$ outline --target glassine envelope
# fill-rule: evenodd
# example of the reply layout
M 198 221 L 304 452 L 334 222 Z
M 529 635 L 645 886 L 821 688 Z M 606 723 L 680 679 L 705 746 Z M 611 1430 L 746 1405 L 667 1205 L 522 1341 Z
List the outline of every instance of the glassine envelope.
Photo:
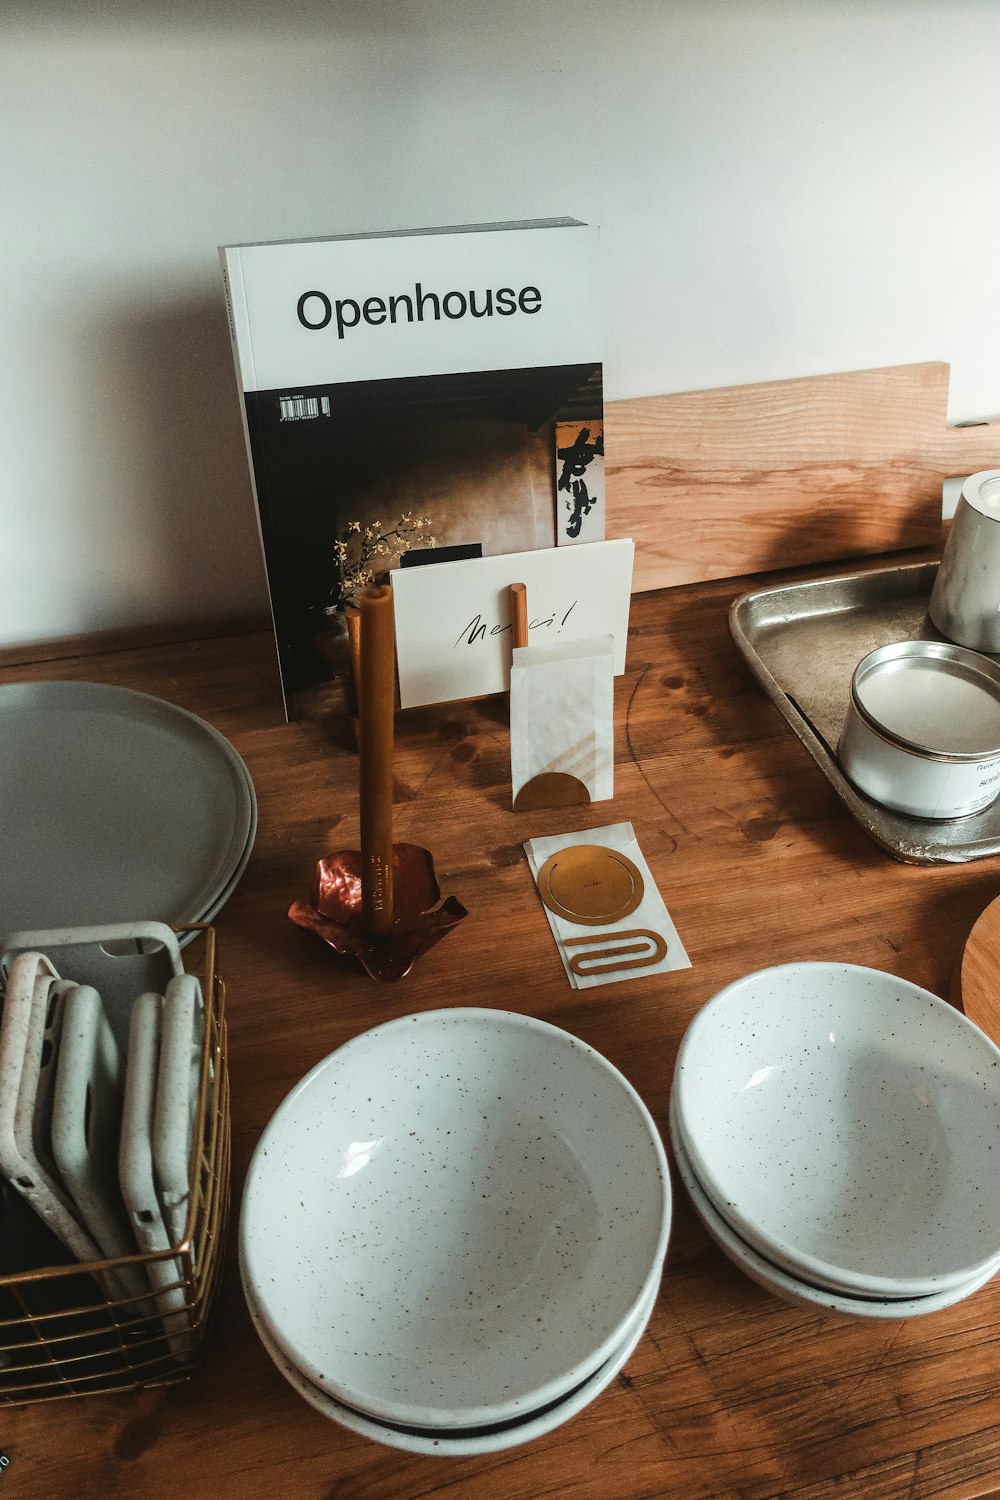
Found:
M 510 724 L 512 789 L 515 807 L 525 806 L 525 797 L 538 790 L 530 805 L 537 806 L 605 800 L 613 797 L 614 741 L 613 735 L 614 639 L 609 635 L 548 646 L 531 646 L 513 649 L 510 679 Z M 577 783 L 587 795 L 574 794 L 573 782 Z

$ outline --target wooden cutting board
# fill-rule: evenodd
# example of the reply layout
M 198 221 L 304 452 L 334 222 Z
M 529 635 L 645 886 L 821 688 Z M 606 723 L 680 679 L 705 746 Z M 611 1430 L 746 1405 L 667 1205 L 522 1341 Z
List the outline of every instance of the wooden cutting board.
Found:
M 982 912 L 973 927 L 953 976 L 949 998 L 995 1042 L 1000 1046 L 1000 896 Z
M 605 412 L 607 536 L 632 536 L 636 543 L 634 591 L 938 544 L 942 537 L 941 500 L 943 478 L 1000 466 L 1000 421 L 948 428 L 948 364 L 935 362 L 606 403 Z

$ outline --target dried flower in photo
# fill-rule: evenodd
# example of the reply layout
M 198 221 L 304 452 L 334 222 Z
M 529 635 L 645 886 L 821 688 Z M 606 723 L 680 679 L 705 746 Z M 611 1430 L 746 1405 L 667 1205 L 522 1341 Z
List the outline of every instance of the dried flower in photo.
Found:
M 398 565 L 402 556 L 416 547 L 432 547 L 437 544 L 429 529 L 433 523 L 430 517 L 405 512 L 392 526 L 377 520 L 364 526 L 358 521 L 350 522 L 341 538 L 333 543 L 338 579 L 333 602 L 326 610 L 329 615 L 359 604 L 361 590 Z

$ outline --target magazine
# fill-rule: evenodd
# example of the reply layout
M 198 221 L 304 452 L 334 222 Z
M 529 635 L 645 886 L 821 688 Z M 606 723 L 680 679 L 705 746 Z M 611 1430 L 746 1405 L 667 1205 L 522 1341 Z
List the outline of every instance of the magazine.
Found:
M 287 716 L 292 719 L 322 706 L 327 680 L 343 673 L 345 617 L 364 583 L 399 566 L 444 558 L 487 557 L 602 539 L 603 533 L 603 396 L 597 230 L 573 219 L 557 219 L 223 247 L 220 251 L 248 452 Z

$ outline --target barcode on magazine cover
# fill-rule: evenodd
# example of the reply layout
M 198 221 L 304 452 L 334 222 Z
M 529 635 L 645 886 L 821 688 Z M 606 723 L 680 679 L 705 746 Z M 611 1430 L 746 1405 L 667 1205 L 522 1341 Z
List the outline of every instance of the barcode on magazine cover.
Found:
M 280 421 L 297 421 L 318 418 L 322 416 L 330 416 L 330 400 L 328 396 L 309 396 L 296 395 L 279 397 Z

